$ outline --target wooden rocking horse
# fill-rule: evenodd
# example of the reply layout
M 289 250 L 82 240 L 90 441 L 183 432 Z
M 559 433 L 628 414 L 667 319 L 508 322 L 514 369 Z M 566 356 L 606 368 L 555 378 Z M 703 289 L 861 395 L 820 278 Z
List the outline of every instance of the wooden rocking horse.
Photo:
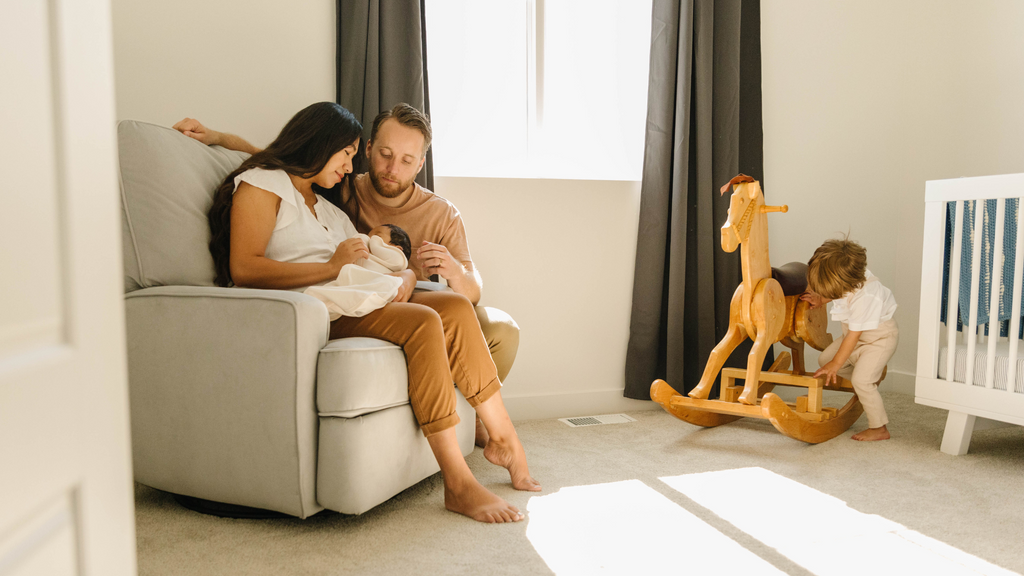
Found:
M 807 265 L 796 261 L 773 270 L 769 262 L 767 212 L 788 212 L 788 206 L 766 206 L 759 183 L 752 178 L 741 174 L 722 187 L 721 194 L 732 188 L 728 220 L 722 228 L 722 249 L 731 253 L 741 245 L 742 281 L 731 298 L 728 332 L 711 353 L 700 381 L 687 397 L 679 394 L 663 380 L 656 380 L 651 387 L 651 397 L 672 415 L 695 425 L 713 427 L 744 417 L 767 419 L 784 435 L 809 443 L 821 443 L 846 431 L 864 411 L 855 394 L 841 409 L 822 407 L 822 390 L 853 391 L 852 383 L 842 377 L 833 385 L 825 385 L 824 377 L 816 378 L 804 374 L 804 342 L 820 352 L 832 342 L 824 307 L 813 309 L 798 297 L 806 290 Z M 745 370 L 722 367 L 731 353 L 747 336 L 753 340 Z M 771 392 L 775 385 L 805 387 L 809 393 L 790 405 Z M 781 354 L 766 373 L 761 370 L 767 352 L 774 342 L 780 342 L 792 350 Z M 707 399 L 718 373 L 722 375 L 719 399 Z M 744 379 L 743 387 L 734 385 L 737 379 Z M 788 369 L 792 359 L 793 369 Z

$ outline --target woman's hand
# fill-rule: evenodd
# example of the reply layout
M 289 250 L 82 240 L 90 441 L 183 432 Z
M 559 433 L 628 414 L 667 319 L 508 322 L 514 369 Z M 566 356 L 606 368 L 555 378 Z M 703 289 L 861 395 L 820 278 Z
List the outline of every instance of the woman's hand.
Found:
M 352 237 L 340 243 L 329 262 L 332 266 L 335 272 L 335 277 L 339 273 L 344 265 L 354 263 L 361 259 L 369 258 L 369 252 L 366 243 L 360 238 L 356 237 Z
M 413 293 L 416 285 L 416 276 L 411 270 L 407 269 L 390 275 L 401 278 L 403 282 L 398 291 L 393 301 L 396 302 L 407 302 Z

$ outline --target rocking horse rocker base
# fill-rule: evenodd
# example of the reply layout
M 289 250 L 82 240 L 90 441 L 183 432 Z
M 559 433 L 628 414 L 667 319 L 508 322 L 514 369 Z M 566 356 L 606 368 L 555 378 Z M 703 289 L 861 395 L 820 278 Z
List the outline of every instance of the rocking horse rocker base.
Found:
M 651 387 L 651 398 L 672 415 L 691 424 L 709 428 L 729 423 L 744 417 L 768 420 L 782 434 L 800 441 L 815 444 L 829 440 L 848 430 L 864 411 L 855 393 L 842 408 L 821 407 L 822 390 L 853 392 L 852 382 L 840 377 L 837 385 L 823 385 L 823 378 L 816 379 L 809 376 L 795 375 L 787 368 L 791 354 L 783 351 L 770 371 L 762 374 L 762 382 L 759 388 L 759 401 L 755 406 L 738 403 L 737 398 L 742 387 L 732 386 L 732 381 L 745 375 L 743 370 L 726 368 L 722 370 L 722 388 L 724 392 L 719 399 L 696 399 L 680 395 L 663 380 L 656 380 Z M 770 390 L 776 385 L 807 387 L 808 394 L 797 398 L 796 403 L 788 403 Z
M 853 392 L 853 385 L 842 377 L 834 385 L 825 385 L 824 379 L 805 375 L 803 357 L 804 343 L 821 352 L 832 342 L 823 308 L 812 309 L 798 297 L 806 288 L 806 265 L 794 262 L 773 270 L 769 262 L 767 212 L 787 212 L 787 207 L 766 206 L 759 184 L 748 176 L 739 175 L 722 188 L 722 193 L 732 187 L 728 221 L 722 228 L 722 248 L 729 253 L 740 247 L 743 279 L 731 298 L 729 330 L 711 353 L 699 384 L 686 396 L 680 395 L 663 380 L 657 380 L 651 385 L 650 397 L 675 417 L 698 426 L 715 427 L 744 417 L 768 419 L 775 428 L 787 436 L 809 443 L 824 442 L 846 431 L 864 411 L 855 393 L 843 408 L 822 407 L 823 390 Z M 725 361 L 736 347 L 748 337 L 754 340 L 745 369 L 723 368 Z M 777 385 L 807 388 L 808 393 L 790 405 L 770 391 Z M 768 371 L 762 373 L 761 366 L 771 345 L 780 341 L 793 352 L 783 352 Z M 718 399 L 708 399 L 713 384 L 721 373 L 721 392 Z M 737 379 L 744 379 L 744 386 L 735 386 Z

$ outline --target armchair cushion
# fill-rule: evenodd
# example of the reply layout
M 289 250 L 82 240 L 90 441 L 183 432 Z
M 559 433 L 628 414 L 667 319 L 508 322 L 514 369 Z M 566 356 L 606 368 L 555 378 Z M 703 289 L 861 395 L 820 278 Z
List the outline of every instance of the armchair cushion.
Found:
M 320 417 L 336 417 L 351 418 L 391 407 L 409 403 L 407 365 L 403 350 L 395 344 L 372 338 L 346 338 L 330 341 L 319 353 L 317 373 L 322 376 L 317 390 L 317 408 Z
M 214 273 L 213 262 L 208 247 L 210 234 L 207 215 L 215 190 L 227 175 L 249 156 L 243 153 L 204 145 L 172 129 L 141 122 L 125 120 L 118 124 L 118 140 L 123 217 L 123 241 L 126 292 L 140 288 L 165 285 L 213 286 Z

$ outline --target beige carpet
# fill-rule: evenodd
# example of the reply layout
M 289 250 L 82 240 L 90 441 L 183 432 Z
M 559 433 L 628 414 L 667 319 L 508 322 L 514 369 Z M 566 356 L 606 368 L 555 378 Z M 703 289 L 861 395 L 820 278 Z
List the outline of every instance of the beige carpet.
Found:
M 166 494 L 137 485 L 136 502 L 139 574 L 144 575 L 525 574 L 763 573 L 820 574 L 863 573 L 862 566 L 885 566 L 874 573 L 934 573 L 954 567 L 949 573 L 1024 572 L 1024 427 L 1009 427 L 976 432 L 969 455 L 954 458 L 938 451 L 946 412 L 914 404 L 911 396 L 884 394 L 893 440 L 876 443 L 853 442 L 848 436 L 865 426 L 864 417 L 846 434 L 815 447 L 781 436 L 765 421 L 740 421 L 714 429 L 699 429 L 659 411 L 630 413 L 637 422 L 572 429 L 557 420 L 519 422 L 517 427 L 528 452 L 533 474 L 546 487 L 540 495 L 512 491 L 504 471 L 487 463 L 478 448 L 468 462 L 483 484 L 530 514 L 523 523 L 496 526 L 479 524 L 443 510 L 441 479 L 437 474 L 357 518 L 326 512 L 308 519 L 232 520 L 206 516 L 181 508 Z M 670 476 L 701 491 L 677 491 Z

